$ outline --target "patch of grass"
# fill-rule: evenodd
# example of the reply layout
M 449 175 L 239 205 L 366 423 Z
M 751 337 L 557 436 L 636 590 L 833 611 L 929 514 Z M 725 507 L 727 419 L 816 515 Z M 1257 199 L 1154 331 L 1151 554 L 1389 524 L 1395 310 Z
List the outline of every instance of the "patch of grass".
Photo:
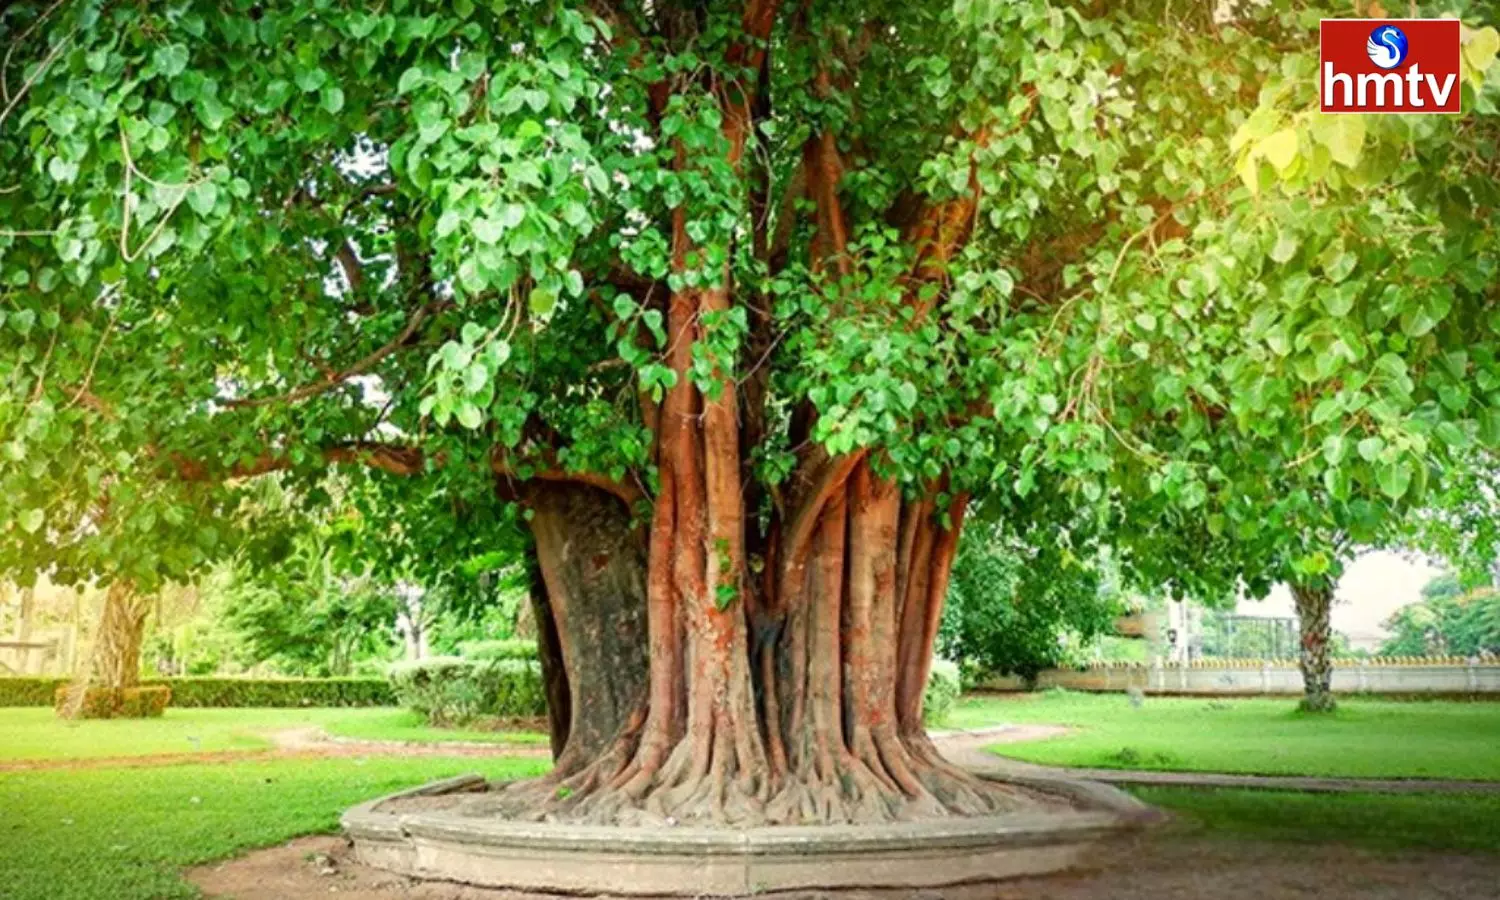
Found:
M 104 769 L 38 771 L 0 774 L 0 894 L 11 900 L 124 900 L 196 897 L 196 890 L 179 878 L 179 868 L 282 842 L 302 834 L 335 831 L 339 815 L 354 803 L 442 777 L 476 771 L 494 779 L 524 777 L 543 773 L 549 764 L 538 759 L 448 759 L 432 757 L 253 761 L 222 765 L 191 765 L 152 769 Z
M 375 708 L 368 709 L 328 710 L 331 715 L 319 722 L 328 734 L 365 740 L 425 742 L 463 741 L 468 742 L 522 744 L 548 744 L 548 734 L 532 730 L 512 730 L 437 728 L 428 725 L 424 717 L 410 710 L 395 708 Z
M 1334 715 L 1297 712 L 1294 699 L 1147 698 L 1136 708 L 1124 694 L 1047 693 L 1015 696 L 970 696 L 959 701 L 951 721 L 955 727 L 970 728 L 1002 723 L 1046 723 L 1074 727 L 1075 733 L 1043 741 L 1005 744 L 991 748 L 992 752 L 1032 762 L 1066 766 L 1288 775 L 1442 778 L 1500 781 L 1500 703 L 1435 701 L 1405 702 L 1346 699 Z
M 1341 843 L 1379 850 L 1418 850 L 1464 852 L 1500 852 L 1500 796 L 1473 794 L 1425 794 L 1403 795 L 1352 794 L 1315 794 L 1269 791 L 1143 787 L 1131 791 L 1144 801 L 1180 816 L 1180 827 L 1202 829 L 1212 835 L 1273 841 Z
M 499 743 L 547 743 L 547 736 L 533 731 L 491 731 L 430 728 L 417 714 L 398 708 L 313 708 L 299 709 L 243 708 L 168 708 L 162 718 L 63 721 L 48 708 L 0 708 L 0 761 L 74 759 L 235 750 L 261 750 L 270 748 L 269 732 L 300 727 L 316 727 L 335 735 L 371 740 L 414 741 L 469 741 Z

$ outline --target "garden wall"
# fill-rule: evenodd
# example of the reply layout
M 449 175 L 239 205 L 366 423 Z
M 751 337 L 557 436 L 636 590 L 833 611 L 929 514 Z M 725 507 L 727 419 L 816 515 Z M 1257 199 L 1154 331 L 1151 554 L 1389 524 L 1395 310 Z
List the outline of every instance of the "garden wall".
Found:
M 1221 695 L 1299 695 L 1303 692 L 1302 674 L 1294 660 L 1200 660 L 1187 664 L 1159 661 L 1146 664 L 1095 664 L 1083 669 L 1048 670 L 1039 675 L 1036 686 L 1041 689 L 1056 687 L 1091 692 L 1127 691 L 1134 688 L 1148 694 Z M 1488 695 L 1500 699 L 1500 658 L 1418 657 L 1336 661 L 1332 683 L 1334 692 L 1403 695 Z M 998 676 L 981 681 L 978 688 L 993 691 L 1019 691 L 1027 688 L 1018 676 Z

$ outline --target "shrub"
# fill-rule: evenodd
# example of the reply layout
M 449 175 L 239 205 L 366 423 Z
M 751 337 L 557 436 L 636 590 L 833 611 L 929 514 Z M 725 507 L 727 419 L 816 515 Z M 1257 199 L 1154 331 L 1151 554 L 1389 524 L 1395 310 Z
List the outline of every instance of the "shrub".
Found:
M 160 686 L 170 688 L 173 704 L 179 707 L 279 707 L 335 706 L 342 707 L 394 705 L 395 696 L 385 678 L 343 678 L 269 679 L 218 677 L 175 677 L 142 681 L 142 687 Z M 32 677 L 0 677 L 0 706 L 52 706 L 58 688 L 67 684 L 69 679 Z
M 537 644 L 533 639 L 511 639 L 481 640 L 461 642 L 458 646 L 458 653 L 462 658 L 472 660 L 515 659 L 524 660 L 537 660 L 539 656 Z
M 171 688 L 159 685 L 155 685 L 122 690 L 117 716 L 133 718 L 160 717 L 172 699 L 173 693 Z
M 83 700 L 78 709 L 78 718 L 141 718 L 161 716 L 172 697 L 171 689 L 160 684 L 125 689 L 95 686 L 86 688 Z M 54 690 L 54 708 L 61 714 L 68 709 L 71 692 L 68 684 L 62 684 Z
M 959 668 L 955 663 L 935 657 L 924 692 L 923 709 L 924 723 L 929 726 L 940 726 L 946 722 L 962 690 Z
M 398 703 L 425 716 L 431 724 L 443 726 L 467 724 L 481 717 L 536 717 L 546 713 L 545 693 L 539 667 L 536 662 L 516 659 L 465 659 L 461 657 L 432 657 L 428 659 L 391 664 L 388 672 Z
M 57 689 L 68 684 L 69 679 L 57 677 L 0 677 L 0 707 L 43 707 L 53 705 Z
M 148 684 L 163 684 L 173 689 L 174 705 L 181 707 L 357 707 L 391 705 L 396 701 L 387 680 L 379 678 L 289 678 L 266 679 L 223 677 L 183 677 L 155 680 Z

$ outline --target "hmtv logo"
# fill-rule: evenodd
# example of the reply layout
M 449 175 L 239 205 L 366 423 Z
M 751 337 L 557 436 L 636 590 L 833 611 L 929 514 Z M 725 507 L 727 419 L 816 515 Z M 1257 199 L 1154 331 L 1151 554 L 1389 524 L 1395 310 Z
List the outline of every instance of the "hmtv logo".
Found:
M 1458 19 L 1324 19 L 1321 23 L 1320 96 L 1322 113 L 1461 113 L 1461 27 Z

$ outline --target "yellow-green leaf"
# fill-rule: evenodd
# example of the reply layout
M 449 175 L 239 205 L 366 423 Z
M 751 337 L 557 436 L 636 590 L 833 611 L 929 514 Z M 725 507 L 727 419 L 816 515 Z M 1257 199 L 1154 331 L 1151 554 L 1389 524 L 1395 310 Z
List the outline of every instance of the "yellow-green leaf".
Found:
M 1280 171 L 1285 171 L 1295 159 L 1298 151 L 1298 136 L 1292 128 L 1283 128 L 1261 140 L 1256 146 L 1256 154 L 1263 156 Z
M 1468 39 L 1464 45 L 1463 52 L 1465 59 L 1476 72 L 1485 72 L 1493 62 L 1500 49 L 1500 32 L 1494 27 L 1487 27 L 1468 33 Z

